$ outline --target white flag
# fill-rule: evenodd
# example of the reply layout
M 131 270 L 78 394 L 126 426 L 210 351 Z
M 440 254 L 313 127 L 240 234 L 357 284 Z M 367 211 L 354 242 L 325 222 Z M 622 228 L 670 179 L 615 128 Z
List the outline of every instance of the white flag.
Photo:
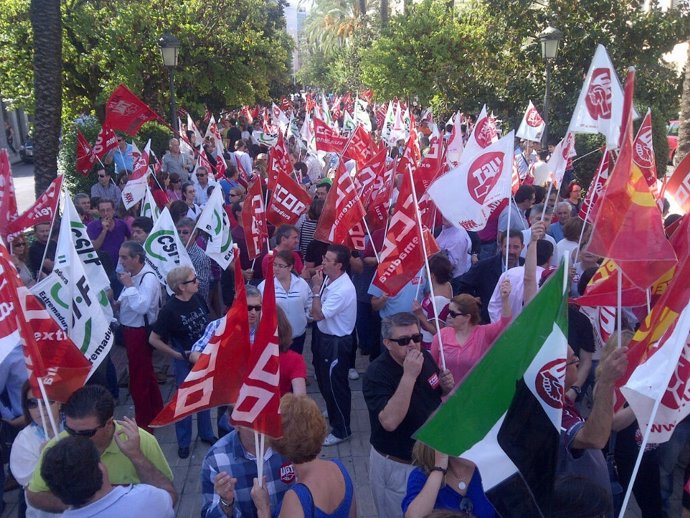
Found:
M 195 143 L 197 146 L 201 144 L 203 140 L 203 138 L 200 132 L 189 113 L 187 113 L 187 130 L 194 132 L 195 139 Z
M 402 108 L 400 103 L 398 103 L 395 113 L 395 117 L 388 141 L 389 145 L 395 145 L 398 140 L 407 140 L 409 132 L 406 132 Z
M 349 113 L 349 112 L 345 111 L 344 115 L 343 126 L 343 130 L 350 132 L 354 131 L 356 127 L 356 123 L 355 121 Z
M 454 128 L 448 141 L 446 152 L 446 161 L 450 168 L 454 168 L 458 166 L 462 155 L 464 151 L 463 138 L 461 126 L 461 116 L 460 112 L 457 112 L 454 117 Z
M 530 100 L 529 104 L 516 135 L 519 138 L 534 142 L 540 142 L 542 137 L 545 126 L 545 122 Z
M 322 120 L 327 123 L 328 127 L 332 127 L 333 123 L 329 107 L 326 99 L 326 95 L 325 93 L 321 95 L 322 107 L 321 106 L 322 115 Z
M 144 202 L 141 207 L 140 216 L 151 218 L 154 223 L 159 219 L 160 211 L 152 194 L 151 190 L 147 184 Z
M 215 187 L 195 226 L 208 234 L 209 238 L 205 252 L 209 257 L 218 263 L 223 270 L 229 266 L 233 259 L 233 252 L 230 222 L 227 214 L 223 206 L 222 190 Z
M 648 359 L 634 370 L 627 383 L 620 389 L 636 416 L 640 429 L 645 430 L 652 417 L 652 411 L 656 401 L 661 401 L 652 425 L 649 442 L 654 443 L 662 443 L 668 441 L 678 423 L 690 413 L 690 402 L 687 397 L 690 375 L 690 347 L 688 343 L 688 334 L 690 330 L 690 304 L 681 313 L 670 336 L 658 346 L 658 350 Z
M 355 102 L 354 117 L 355 123 L 359 123 L 369 134 L 372 130 L 371 120 L 367 111 L 368 102 L 364 100 L 357 98 Z M 345 111 L 345 115 L 346 121 L 350 114 Z M 352 129 L 354 130 L 354 126 Z
M 468 139 L 463 153 L 469 155 L 470 157 L 475 155 L 498 140 L 498 134 L 494 119 L 488 115 L 486 105 L 484 105 Z
M 384 120 L 383 127 L 381 130 L 381 139 L 385 142 L 390 142 L 392 133 L 393 127 L 395 123 L 395 114 L 394 110 L 393 101 L 389 101 L 387 111 Z
M 622 87 L 609 56 L 604 46 L 598 45 L 586 77 L 572 117 L 568 131 L 578 133 L 600 133 L 604 135 L 610 148 L 618 148 L 618 144 L 622 120 L 624 96 Z M 637 117 L 636 113 L 633 113 L 633 118 Z
M 509 196 L 511 191 L 512 177 L 514 132 L 511 131 L 508 135 L 471 156 L 465 149 L 459 166 L 436 180 L 428 189 L 431 198 L 447 220 L 457 227 L 472 231 L 477 231 L 483 229 L 491 213 L 501 201 Z
M 185 247 L 186 243 L 182 243 L 180 239 L 168 208 L 166 207 L 159 216 L 143 246 L 146 253 L 146 261 L 156 274 L 161 284 L 165 285 L 170 293 L 167 283 L 167 276 L 170 271 L 176 267 L 181 266 L 193 266 Z
M 574 145 L 575 141 L 573 133 L 569 132 L 564 139 L 561 140 L 554 150 L 547 164 L 547 169 L 549 177 L 546 180 L 555 182 L 556 186 L 560 186 L 570 157 L 574 156 Z M 537 183 L 541 178 L 538 179 L 535 175 L 535 185 L 542 185 L 542 183 Z
M 107 355 L 113 343 L 113 335 L 106 312 L 112 313 L 107 296 L 104 291 L 94 289 L 73 244 L 71 232 L 60 232 L 57 245 L 54 269 L 52 273 L 31 288 L 31 292 L 41 300 L 51 316 L 69 336 L 92 365 L 89 377 Z

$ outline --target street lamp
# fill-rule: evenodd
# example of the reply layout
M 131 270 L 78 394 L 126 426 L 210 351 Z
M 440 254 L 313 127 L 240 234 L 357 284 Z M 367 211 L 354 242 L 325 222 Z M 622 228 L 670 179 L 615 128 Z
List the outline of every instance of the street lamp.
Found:
M 176 113 L 175 91 L 174 86 L 174 70 L 178 63 L 178 57 L 180 45 L 180 41 L 169 32 L 165 32 L 158 42 L 165 67 L 169 70 L 170 106 L 171 112 L 170 114 L 172 126 L 176 133 L 179 131 L 178 124 L 178 119 Z
M 546 75 L 546 83 L 543 109 L 544 113 L 543 116 L 545 124 L 544 131 L 542 137 L 542 149 L 546 149 L 548 144 L 549 118 L 549 102 L 550 90 L 551 68 L 552 62 L 556 59 L 558 51 L 559 43 L 562 37 L 562 32 L 550 24 L 538 37 L 541 44 L 542 57 L 545 61 Z

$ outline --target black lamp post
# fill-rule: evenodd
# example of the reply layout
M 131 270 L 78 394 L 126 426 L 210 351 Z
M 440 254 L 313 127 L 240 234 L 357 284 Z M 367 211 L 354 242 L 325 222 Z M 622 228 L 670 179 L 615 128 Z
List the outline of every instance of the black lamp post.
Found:
M 545 61 L 546 75 L 546 81 L 543 111 L 543 115 L 545 126 L 542 138 L 542 149 L 546 149 L 548 144 L 549 122 L 549 106 L 550 88 L 551 70 L 552 62 L 556 59 L 558 51 L 559 43 L 562 37 L 562 32 L 550 24 L 538 37 L 541 44 L 542 57 Z
M 174 128 L 175 132 L 179 132 L 178 123 L 178 119 L 176 113 L 176 107 L 174 83 L 174 69 L 177 67 L 180 44 L 179 40 L 169 32 L 165 32 L 158 42 L 164 64 L 169 73 L 170 103 L 170 115 L 172 127 Z

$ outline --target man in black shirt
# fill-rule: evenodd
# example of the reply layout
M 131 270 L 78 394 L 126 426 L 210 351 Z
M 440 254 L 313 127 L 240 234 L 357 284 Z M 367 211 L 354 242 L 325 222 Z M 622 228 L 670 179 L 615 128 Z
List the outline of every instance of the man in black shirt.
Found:
M 49 241 L 51 225 L 50 223 L 38 223 L 34 228 L 36 238 L 29 250 L 29 260 L 32 273 L 35 277 L 38 280 L 51 273 L 53 269 L 56 249 L 56 242 L 52 240 Z
M 372 446 L 370 454 L 369 476 L 378 516 L 382 518 L 400 517 L 401 503 L 406 491 L 407 476 L 411 470 L 411 453 L 415 440 L 411 437 L 440 404 L 442 395 L 448 393 L 454 386 L 453 376 L 447 369 L 442 373 L 429 353 L 421 350 L 421 335 L 417 318 L 412 313 L 398 313 L 382 320 L 382 337 L 386 350 L 369 365 L 364 377 L 363 392 L 369 412 L 371 428 L 370 442 Z

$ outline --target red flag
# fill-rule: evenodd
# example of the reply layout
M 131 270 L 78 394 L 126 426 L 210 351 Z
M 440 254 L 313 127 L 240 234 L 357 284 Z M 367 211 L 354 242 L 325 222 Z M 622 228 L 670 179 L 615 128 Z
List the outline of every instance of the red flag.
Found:
M 268 235 L 264 203 L 261 186 L 261 181 L 257 178 L 249 188 L 242 209 L 241 217 L 249 259 L 255 259 L 261 254 Z
M 371 89 L 367 89 L 361 92 L 360 91 L 359 97 L 360 97 L 367 101 L 367 103 L 370 103 L 373 96 L 373 92 Z
M 617 293 L 618 289 L 617 272 L 617 266 L 616 262 L 610 259 L 606 259 L 589 282 L 583 295 L 572 300 L 572 302 L 581 306 L 617 306 Z M 642 306 L 646 304 L 646 291 L 638 288 L 629 281 L 624 275 L 622 281 L 622 305 L 631 307 Z
M 356 189 L 360 196 L 361 201 L 364 206 L 367 206 L 375 187 L 377 178 L 381 177 L 385 171 L 387 152 L 385 148 L 375 154 L 358 172 L 354 179 Z
M 306 112 L 309 113 L 316 107 L 316 103 L 314 99 L 312 97 L 310 93 L 306 94 L 305 104 Z
M 300 216 L 307 211 L 312 201 L 309 195 L 294 179 L 284 172 L 279 172 L 272 195 L 268 204 L 267 213 L 267 219 L 276 226 L 283 224 L 295 224 Z
M 287 175 L 290 175 L 290 167 L 289 152 L 283 137 L 282 132 L 278 132 L 278 139 L 276 145 L 269 149 L 267 169 L 267 178 L 269 190 L 274 190 L 276 180 L 281 172 Z
M 6 240 L 9 233 L 7 229 L 10 222 L 18 217 L 18 211 L 16 197 L 8 154 L 6 149 L 0 149 L 0 234 Z
M 690 154 L 689 152 L 677 166 L 669 179 L 666 183 L 664 192 L 673 199 L 683 212 L 690 212 Z
M 254 343 L 251 348 L 247 372 L 231 417 L 232 424 L 245 426 L 274 438 L 282 437 L 282 425 L 279 411 L 280 397 L 279 382 L 280 374 L 279 363 L 278 326 L 273 273 L 273 257 L 271 253 L 268 264 L 268 271 L 265 276 L 265 287 L 263 292 L 261 321 L 258 326 Z
M 78 128 L 77 130 L 76 153 L 76 170 L 83 175 L 88 175 L 95 162 L 95 157 L 92 152 L 92 148 L 84 136 Z
M 281 97 L 280 105 L 281 109 L 285 112 L 289 111 L 288 110 L 292 109 L 292 105 L 290 101 L 284 96 Z
M 132 136 L 136 134 L 144 123 L 151 120 L 158 120 L 167 126 L 167 123 L 162 119 L 146 104 L 141 100 L 122 83 L 112 93 L 106 104 L 105 111 L 105 122 L 114 130 L 120 130 Z
M 665 235 L 661 218 L 656 202 L 640 169 L 632 159 L 633 154 L 632 135 L 632 118 L 629 110 L 619 156 L 604 194 L 599 202 L 591 239 L 588 251 L 600 256 L 614 259 L 630 281 L 638 287 L 644 289 L 648 288 L 662 275 L 677 263 L 676 256 Z M 630 72 L 628 81 L 634 81 L 634 72 Z M 626 94 L 630 89 L 626 86 Z
M 46 190 L 31 207 L 16 219 L 10 222 L 7 226 L 7 233 L 13 233 L 20 232 L 27 228 L 31 227 L 40 223 L 52 223 L 58 209 L 59 200 L 62 184 L 63 174 L 54 179 Z
M 335 182 L 331 190 L 335 190 L 335 217 L 330 229 L 328 237 L 328 241 L 332 243 L 341 243 L 345 241 L 351 228 L 361 222 L 365 215 L 365 212 L 358 195 L 354 184 L 350 175 L 345 169 L 341 161 L 339 165 Z
M 327 124 L 317 117 L 313 117 L 316 146 L 317 151 L 334 152 L 340 154 L 342 153 L 349 139 L 347 138 L 336 134 Z
M 150 139 L 143 152 L 139 154 L 135 161 L 133 165 L 133 171 L 130 177 L 129 181 L 133 181 L 143 177 L 147 173 L 149 169 L 150 149 Z
M 688 280 L 690 276 L 690 219 L 684 217 L 684 221 L 672 237 L 673 246 L 676 252 L 681 259 L 677 266 L 669 286 L 653 307 L 636 333 L 628 347 L 628 367 L 625 375 L 618 380 L 617 385 L 619 387 L 624 385 L 637 366 L 644 362 L 658 350 L 657 345 L 664 335 L 668 336 L 675 325 L 680 314 L 690 301 L 690 284 Z M 617 407 L 623 404 L 622 398 L 617 398 Z
M 336 96 L 334 100 L 333 101 L 331 108 L 331 114 L 334 120 L 338 120 L 342 116 L 341 105 L 340 107 L 341 102 L 340 98 Z
M 652 123 L 651 110 L 648 111 L 640 127 L 633 143 L 633 153 L 632 160 L 638 166 L 649 186 L 649 188 L 655 199 L 659 199 L 659 191 L 657 185 L 657 176 L 655 156 L 653 147 L 652 136 Z M 658 204 L 661 211 L 664 204 Z
M 372 283 L 390 296 L 394 296 L 417 274 L 424 264 L 425 259 L 423 239 L 434 248 L 429 251 L 430 255 L 439 249 L 432 244 L 436 242 L 432 236 L 423 236 L 418 225 L 410 175 L 404 175 L 395 210 L 390 223 L 379 258 L 380 261 Z
M 92 152 L 95 160 L 101 161 L 105 155 L 118 146 L 117 136 L 107 122 L 104 123 L 100 130 L 95 143 L 92 149 Z
M 609 176 L 609 162 L 610 152 L 605 150 L 598 168 L 597 173 L 593 181 L 588 190 L 581 207 L 578 216 L 584 221 L 593 225 L 595 219 L 597 203 L 601 194 L 604 189 Z
M 371 138 L 364 128 L 360 125 L 358 125 L 352 134 L 343 155 L 345 158 L 355 160 L 359 167 L 372 159 L 375 154 L 372 150 Z
M 378 191 L 374 190 L 371 201 L 368 206 L 367 211 L 367 219 L 371 231 L 385 227 L 388 217 L 390 206 L 391 196 L 394 186 L 392 175 Z
M 235 281 L 235 297 L 233 303 L 224 317 L 219 320 L 218 326 L 190 373 L 166 406 L 151 423 L 152 427 L 164 426 L 200 411 L 221 405 L 232 404 L 237 400 L 243 380 L 249 369 L 250 345 L 246 291 L 237 249 L 235 249 L 234 267 Z
M 377 128 L 382 128 L 384 124 L 388 105 L 384 103 L 379 106 L 379 107 L 375 114 L 376 118 L 377 126 Z

